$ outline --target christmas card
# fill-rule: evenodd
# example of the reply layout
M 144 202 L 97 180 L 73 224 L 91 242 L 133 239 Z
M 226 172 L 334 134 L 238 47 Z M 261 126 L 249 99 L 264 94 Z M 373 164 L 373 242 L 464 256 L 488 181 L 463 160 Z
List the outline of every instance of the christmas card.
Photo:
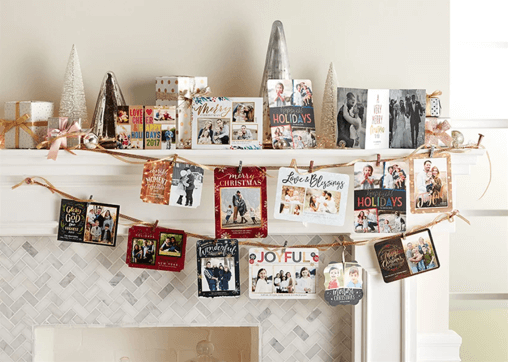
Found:
M 362 269 L 360 265 L 356 262 L 344 262 L 342 263 L 330 263 L 324 270 L 324 281 L 325 291 L 324 298 L 332 306 L 349 304 L 356 305 L 363 296 Z
M 171 161 L 147 161 L 144 166 L 140 198 L 145 202 L 150 203 L 169 205 L 170 193 L 172 183 L 173 169 Z

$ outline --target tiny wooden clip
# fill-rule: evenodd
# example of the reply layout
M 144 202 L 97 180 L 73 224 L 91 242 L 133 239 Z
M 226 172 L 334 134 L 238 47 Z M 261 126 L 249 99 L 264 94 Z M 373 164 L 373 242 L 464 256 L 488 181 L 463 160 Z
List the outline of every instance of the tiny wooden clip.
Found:
M 238 174 L 241 174 L 242 172 L 242 162 L 240 159 L 238 169 Z
M 283 250 L 283 255 L 286 251 L 287 243 L 287 239 L 284 243 Z
M 296 159 L 292 159 L 290 164 L 290 168 L 296 168 L 297 166 Z
M 379 167 L 380 165 L 381 155 L 379 154 L 377 154 L 376 167 Z
M 484 136 L 484 135 L 479 133 L 479 138 L 477 143 L 477 147 L 479 147 Z
M 90 195 L 89 200 L 92 200 L 93 199 L 93 195 Z
M 312 173 L 313 171 L 314 162 L 312 159 L 310 162 L 309 169 L 309 173 Z
M 158 220 L 156 220 L 154 224 L 153 224 L 151 228 L 152 228 L 152 231 L 154 231 L 158 224 Z
M 430 154 L 429 152 L 429 157 L 432 158 L 434 157 L 435 147 L 435 145 L 431 145 Z

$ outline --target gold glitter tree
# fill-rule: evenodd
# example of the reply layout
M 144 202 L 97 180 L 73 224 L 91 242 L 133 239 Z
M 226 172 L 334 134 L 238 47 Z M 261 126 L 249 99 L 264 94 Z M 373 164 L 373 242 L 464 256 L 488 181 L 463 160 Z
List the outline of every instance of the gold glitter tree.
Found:
M 337 148 L 336 139 L 336 128 L 337 106 L 337 89 L 338 83 L 333 61 L 330 65 L 325 84 L 323 99 L 321 119 L 320 127 L 321 129 L 320 135 L 318 136 L 319 140 L 318 144 L 319 148 Z

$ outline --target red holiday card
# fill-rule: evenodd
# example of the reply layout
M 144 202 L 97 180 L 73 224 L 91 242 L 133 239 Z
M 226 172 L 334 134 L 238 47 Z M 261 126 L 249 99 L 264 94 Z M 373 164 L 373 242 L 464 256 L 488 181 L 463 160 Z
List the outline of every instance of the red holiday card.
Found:
M 155 228 L 143 226 L 134 226 L 129 229 L 126 262 L 129 267 L 152 269 L 180 272 L 184 267 L 186 243 L 186 235 L 184 231 L 157 227 Z
M 215 208 L 216 238 L 263 238 L 267 236 L 267 205 L 266 182 L 266 169 L 254 167 L 243 167 L 240 173 L 236 167 L 231 167 L 222 169 L 216 168 L 214 173 L 215 195 Z

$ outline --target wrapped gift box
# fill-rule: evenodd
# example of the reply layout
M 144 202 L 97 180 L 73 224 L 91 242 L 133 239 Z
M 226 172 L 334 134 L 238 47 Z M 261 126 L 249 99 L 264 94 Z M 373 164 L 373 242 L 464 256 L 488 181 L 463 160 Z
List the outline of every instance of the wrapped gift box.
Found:
M 427 117 L 425 123 L 425 144 L 428 146 L 435 145 L 433 146 L 448 147 L 452 146 L 451 127 L 449 119 L 439 119 L 435 117 Z
M 48 120 L 48 128 L 47 133 L 48 137 L 50 136 L 52 131 L 56 129 L 57 130 L 64 131 L 68 132 L 72 134 L 73 133 L 72 126 L 76 133 L 81 131 L 82 119 L 80 118 L 58 117 L 49 117 Z M 68 148 L 80 146 L 82 137 L 66 137 L 66 147 Z M 77 127 L 73 127 L 75 124 Z M 79 126 L 79 130 L 75 130 L 78 128 Z
M 177 106 L 176 121 L 176 144 L 177 148 L 191 148 L 192 140 L 191 132 L 192 132 L 191 120 L 192 114 L 192 98 L 195 96 L 202 96 L 207 95 L 202 93 L 207 87 L 207 77 L 175 76 L 162 76 L 156 78 L 156 106 Z
M 426 116 L 434 117 L 438 117 L 440 116 L 441 108 L 440 99 L 438 98 L 430 98 L 429 101 L 426 111 Z
M 35 101 L 23 101 L 19 102 L 6 102 L 5 107 L 5 119 L 3 122 L 5 129 L 5 149 L 12 149 L 16 148 L 25 149 L 36 148 L 37 144 L 45 140 L 47 133 L 48 119 L 53 116 L 54 110 L 54 106 L 53 102 Z M 15 122 L 26 114 L 29 116 L 24 122 Z

